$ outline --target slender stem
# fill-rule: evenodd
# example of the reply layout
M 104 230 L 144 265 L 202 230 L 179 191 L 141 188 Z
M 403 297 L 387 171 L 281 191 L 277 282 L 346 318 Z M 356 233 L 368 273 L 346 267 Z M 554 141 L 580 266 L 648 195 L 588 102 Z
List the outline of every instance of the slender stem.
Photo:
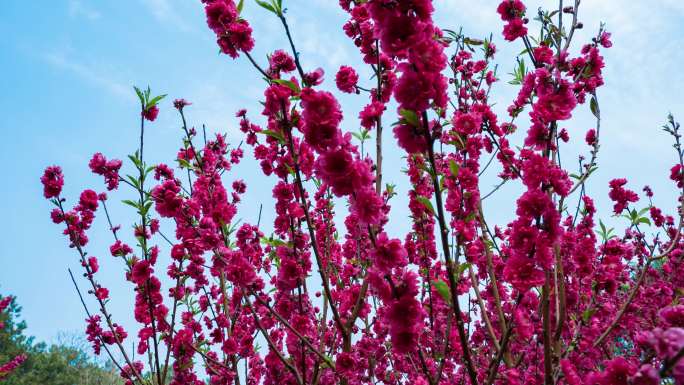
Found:
M 500 343 L 501 347 L 495 358 L 491 361 L 488 369 L 489 373 L 485 385 L 492 385 L 495 381 L 499 366 L 505 352 L 509 343 L 513 328 L 512 319 L 508 323 L 509 326 L 506 330 L 504 334 Z M 522 299 L 522 293 L 519 293 L 517 298 L 515 304 L 518 305 Z
M 160 384 L 165 384 L 168 372 L 169 363 L 171 351 L 173 349 L 168 349 L 173 338 L 174 331 L 177 311 L 178 307 L 178 301 L 175 296 L 176 296 L 180 286 L 180 274 L 176 279 L 176 283 L 175 287 L 173 309 L 172 307 L 171 323 L 169 331 L 168 341 L 167 348 L 167 352 L 164 361 L 162 377 L 162 383 Z M 182 260 L 181 260 L 178 267 L 179 271 L 182 271 Z
M 557 301 L 557 320 L 554 338 L 558 343 L 560 341 L 562 334 L 563 326 L 565 322 L 566 314 L 566 300 L 565 277 L 561 254 L 560 251 L 560 245 L 554 245 L 554 249 L 557 279 L 556 295 Z M 558 349 L 558 354 L 560 354 L 560 349 Z
M 379 196 L 382 192 L 382 180 L 383 176 L 382 171 L 383 160 L 382 151 L 382 133 L 383 129 L 382 124 L 382 114 L 376 120 L 376 182 L 376 192 Z M 375 44 L 377 61 L 375 71 L 377 82 L 376 100 L 380 102 L 382 99 L 382 69 L 380 59 L 379 43 L 376 38 Z
M 305 81 L 305 74 L 302 68 L 299 58 L 299 54 L 295 47 L 287 21 L 282 13 L 278 15 L 278 16 L 282 23 L 284 27 L 294 58 L 297 69 L 300 76 L 304 85 L 306 86 Z
M 150 293 L 150 282 L 148 278 L 145 283 L 147 301 L 152 331 L 152 335 L 154 350 L 155 364 L 157 381 L 158 385 L 163 385 L 161 376 L 158 341 L 157 336 L 154 309 Z M 139 169 L 139 185 L 138 189 L 139 197 L 139 204 L 140 208 L 144 207 L 145 203 L 144 185 L 145 175 L 145 167 L 143 154 L 144 144 L 144 117 L 141 113 L 140 124 L 140 130 Z M 146 225 L 147 216 L 141 209 L 140 211 L 142 234 L 140 238 L 140 245 L 145 259 L 148 260 L 147 240 L 146 236 L 147 232 Z
M 301 177 L 301 173 L 294 147 L 294 143 L 291 129 L 286 120 L 285 125 L 285 130 L 287 135 L 287 139 L 290 152 L 293 158 L 293 164 L 295 171 L 295 178 L 299 196 L 310 236 L 310 243 L 314 253 L 324 289 L 325 294 L 328 298 L 330 302 L 330 307 L 333 314 L 334 320 L 343 336 L 347 336 L 347 331 L 339 314 L 337 307 L 334 303 L 330 288 L 328 277 L 326 271 L 326 266 L 324 266 L 317 246 L 315 230 L 309 214 L 309 206 L 305 194 L 306 194 Z
M 261 66 L 257 63 L 249 53 L 245 51 L 242 51 L 251 63 L 264 77 L 270 81 L 272 78 L 267 72 L 263 70 Z M 204 130 L 204 125 L 203 128 Z M 205 137 L 206 139 L 206 134 Z
M 76 281 L 70 268 L 69 267 L 68 272 L 72 282 L 77 293 L 81 303 L 88 317 L 91 318 L 92 316 L 86 304 Z M 111 362 L 121 371 L 124 369 L 120 365 L 114 358 L 106 343 L 105 343 L 101 335 L 96 336 L 100 341 L 102 346 L 105 350 L 110 358 Z
M 635 297 L 643 282 L 651 263 L 655 260 L 665 257 L 675 248 L 681 233 L 682 221 L 680 221 L 679 229 L 675 238 L 672 242 L 671 247 L 664 253 L 657 257 L 652 257 L 648 258 L 638 277 L 636 282 L 629 294 L 628 297 L 621 307 L 614 319 L 594 343 L 593 346 L 595 347 L 599 346 L 617 325 L 626 312 L 629 306 Z
M 498 315 L 499 321 L 503 330 L 507 329 L 507 325 L 503 311 L 501 299 L 498 286 L 498 281 L 494 269 L 492 253 L 489 248 L 485 248 L 485 250 L 487 261 L 487 271 L 491 281 L 492 290 L 494 297 Z M 478 209 L 479 213 L 479 218 L 480 224 L 483 230 L 482 237 L 485 243 L 489 240 L 487 236 L 488 227 L 484 219 L 484 214 L 481 201 L 480 201 Z M 490 240 L 494 245 L 494 239 Z
M 285 327 L 291 331 L 315 354 L 324 362 L 325 362 L 327 366 L 335 371 L 335 367 L 331 360 L 327 357 L 317 348 L 304 336 L 295 328 L 283 317 L 272 308 L 267 302 L 262 299 L 252 290 L 251 293 L 259 304 L 263 306 L 282 323 Z
M 471 281 L 471 286 L 474 290 L 480 311 L 482 317 L 485 323 L 488 332 L 494 344 L 496 351 L 500 350 L 500 345 L 487 312 L 486 313 L 486 308 L 479 289 L 479 282 L 471 265 L 468 268 Z
M 418 351 L 418 355 L 420 360 L 421 368 L 430 385 L 436 385 L 435 381 L 432 377 L 426 363 L 424 355 L 422 351 L 422 348 L 419 346 L 417 350 Z
M 142 384 L 146 383 L 130 359 L 124 348 L 118 333 L 116 333 L 111 317 L 111 315 L 107 310 L 104 301 L 96 296 L 96 298 L 100 307 L 100 312 L 104 315 L 107 326 L 114 336 L 116 344 L 123 356 L 126 363 L 131 369 L 138 380 Z M 72 238 L 74 247 L 77 249 L 82 264 L 86 270 L 86 276 L 92 288 L 93 292 L 97 290 L 97 285 L 94 280 L 93 273 L 88 264 L 85 258 L 86 254 L 81 245 L 78 235 L 72 231 L 70 225 L 66 223 L 70 238 Z M 60 196 L 58 198 L 56 203 L 61 212 L 62 217 L 66 217 Z
M 291 364 L 290 361 L 285 358 L 283 354 L 277 347 L 270 337 L 267 331 L 263 327 L 261 323 L 257 314 L 249 301 L 247 301 L 247 306 L 252 314 L 256 325 L 266 340 L 271 349 L 273 350 L 281 362 L 285 365 L 288 370 L 290 370 L 295 377 L 298 384 L 302 385 L 304 384 L 300 375 L 296 367 Z
M 454 263 L 451 258 L 448 241 L 448 236 L 449 230 L 447 229 L 441 194 L 441 188 L 437 176 L 437 171 L 433 147 L 434 141 L 429 132 L 429 123 L 426 111 L 423 111 L 422 115 L 426 138 L 428 142 L 427 148 L 430 165 L 432 169 L 431 177 L 435 191 L 435 195 L 440 231 L 442 250 L 446 260 L 446 266 L 451 296 L 463 357 L 468 374 L 470 378 L 471 385 L 477 385 L 477 374 L 472 361 L 470 349 L 458 298 L 458 286 L 456 280 L 454 269 Z
M 592 346 L 596 347 L 599 346 L 616 326 L 624 314 L 639 290 L 643 282 L 647 272 L 652 262 L 666 257 L 676 248 L 681 237 L 681 232 L 684 227 L 684 207 L 679 206 L 679 222 L 676 234 L 670 243 L 669 247 L 658 256 L 651 255 L 647 260 L 638 278 L 627 299 L 620 309 L 616 317 L 606 329 L 599 337 Z M 673 135 L 675 139 L 675 144 L 674 146 L 677 151 L 679 163 L 680 167 L 684 167 L 684 154 L 681 149 L 680 136 L 678 129 L 679 125 L 675 125 L 674 120 L 672 120 L 673 128 Z M 684 202 L 684 186 L 682 186 L 679 198 L 680 205 Z
M 550 272 L 546 271 L 546 276 L 545 283 L 542 289 L 542 296 L 541 300 L 542 310 L 543 337 L 544 359 L 544 385 L 553 385 L 552 374 L 552 359 L 550 331 L 550 311 L 549 306 L 550 276 Z
M 578 9 L 580 4 L 580 0 L 575 0 L 574 2 L 573 13 L 573 18 L 571 28 L 562 51 L 566 51 L 569 47 L 575 32 L 577 28 L 577 23 Z

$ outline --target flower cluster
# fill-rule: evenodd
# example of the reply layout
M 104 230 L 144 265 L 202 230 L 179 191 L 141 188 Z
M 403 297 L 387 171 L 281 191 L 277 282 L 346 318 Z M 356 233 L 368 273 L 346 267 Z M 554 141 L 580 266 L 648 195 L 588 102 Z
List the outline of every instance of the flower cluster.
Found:
M 107 160 L 102 153 L 95 153 L 89 163 L 89 167 L 93 173 L 103 176 L 108 190 L 113 190 L 117 188 L 119 184 L 119 171 L 122 165 L 122 161 L 117 159 Z
M 44 173 L 40 180 L 43 185 L 44 191 L 44 197 L 48 199 L 58 197 L 60 194 L 64 184 L 64 179 L 61 168 L 58 166 L 53 166 L 46 168 Z
M 205 8 L 207 23 L 208 27 L 217 35 L 217 42 L 222 52 L 234 58 L 238 57 L 240 51 L 247 53 L 252 50 L 254 43 L 251 35 L 252 29 L 247 21 L 239 17 L 239 12 L 233 0 L 202 0 L 206 4 Z
M 503 0 L 498 6 L 497 10 L 502 20 L 506 22 L 503 31 L 504 38 L 510 42 L 527 35 L 526 21 L 524 18 L 526 8 L 524 4 L 521 0 Z

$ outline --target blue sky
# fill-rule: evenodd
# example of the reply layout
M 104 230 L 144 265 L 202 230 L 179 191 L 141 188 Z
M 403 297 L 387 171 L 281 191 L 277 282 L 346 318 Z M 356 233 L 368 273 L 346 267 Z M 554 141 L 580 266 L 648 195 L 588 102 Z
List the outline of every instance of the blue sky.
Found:
M 0 211 L 5 219 L 0 222 L 0 293 L 18 296 L 31 333 L 41 340 L 53 341 L 60 331 L 83 330 L 84 315 L 67 275 L 67 267 L 78 270 L 75 253 L 67 247 L 58 227 L 49 222 L 49 204 L 43 199 L 38 179 L 46 165 L 61 164 L 66 176 L 65 196 L 74 198 L 86 186 L 102 190 L 102 181 L 89 173 L 86 163 L 94 151 L 122 159 L 135 150 L 138 118 L 132 85 L 149 86 L 156 92 L 171 95 L 162 105 L 161 117 L 147 129 L 146 159 L 150 164 L 169 160 L 179 146 L 180 124 L 170 104 L 172 98 L 183 97 L 195 104 L 188 109 L 189 120 L 196 125 L 206 124 L 210 132 L 226 132 L 233 144 L 240 141 L 233 112 L 242 107 L 248 108 L 256 119 L 264 83 L 246 61 L 221 56 L 206 25 L 199 0 L 57 0 L 50 2 L 4 0 L 0 28 L 0 66 L 4 87 L 0 99 L 1 165 Z M 658 203 L 671 209 L 675 194 L 665 172 L 674 161 L 668 137 L 659 129 L 669 111 L 684 118 L 682 63 L 684 59 L 684 3 L 674 0 L 645 1 L 585 0 L 581 12 L 585 28 L 577 37 L 577 42 L 586 41 L 602 20 L 613 33 L 614 47 L 606 52 L 606 86 L 598 92 L 603 116 L 600 167 L 590 185 L 589 193 L 605 202 L 608 179 L 618 176 L 628 177 L 635 191 L 647 183 L 655 189 Z M 325 89 L 334 90 L 334 72 L 342 64 L 359 64 L 359 57 L 352 43 L 340 31 L 345 19 L 335 0 L 284 0 L 305 69 L 323 68 L 326 72 Z M 466 33 L 477 38 L 494 32 L 502 81 L 494 91 L 497 111 L 503 111 L 513 96 L 513 88 L 506 84 L 514 55 L 523 49 L 517 44 L 505 44 L 499 33 L 501 26 L 495 11 L 497 1 L 436 0 L 438 26 L 453 29 L 463 26 Z M 107 247 L 111 240 L 100 217 L 92 227 L 90 253 L 102 257 L 101 281 L 112 290 L 112 307 L 116 320 L 128 326 L 133 325 L 129 310 L 133 299 L 132 286 L 122 281 L 123 271 L 118 261 L 108 257 Z M 271 217 L 269 204 L 271 180 L 256 176 L 254 163 L 246 160 L 228 180 L 243 178 L 248 182 L 248 198 L 241 204 L 239 217 L 255 222 L 260 203 L 265 203 L 262 223 L 269 224 Z M 277 21 L 247 0 L 244 15 L 253 25 L 257 42 L 254 54 L 263 62 L 266 54 L 286 45 Z M 594 127 L 587 106 L 582 106 L 566 126 L 575 140 L 564 149 L 564 161 L 575 163 L 578 152 L 588 152 L 581 139 L 587 129 Z M 495 223 L 502 224 L 510 217 L 516 186 L 506 186 L 484 207 Z M 356 116 L 365 99 L 339 95 L 345 111 L 344 129 L 356 130 Z M 406 186 L 399 169 L 401 152 L 388 147 L 387 177 L 405 193 Z M 111 195 L 112 217 L 116 223 L 130 223 L 131 211 L 115 203 L 131 195 L 124 189 Z M 401 194 L 393 204 L 395 214 L 388 228 L 398 237 L 408 228 Z M 598 204 L 605 221 L 611 223 L 609 203 Z M 482 180 L 483 190 L 497 182 L 491 175 Z M 527 1 L 530 10 L 553 1 Z M 368 70 L 359 67 L 363 82 L 370 83 Z

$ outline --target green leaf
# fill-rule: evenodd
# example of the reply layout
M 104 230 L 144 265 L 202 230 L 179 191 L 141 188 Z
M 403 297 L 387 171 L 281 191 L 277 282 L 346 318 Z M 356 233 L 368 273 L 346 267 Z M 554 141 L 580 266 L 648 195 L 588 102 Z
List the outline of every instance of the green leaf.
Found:
M 636 210 L 629 210 L 629 218 L 634 222 L 636 221 L 638 217 L 638 212 L 637 214 Z
M 138 152 L 136 151 L 137 152 L 133 155 L 128 155 L 128 157 L 139 170 L 140 167 L 140 161 L 138 157 Z
M 477 217 L 477 213 L 476 212 L 472 212 L 468 214 L 464 219 L 465 222 L 469 222 L 473 220 Z
M 454 161 L 456 160 L 450 159 L 449 164 L 449 168 L 451 172 L 452 175 L 456 178 L 458 175 L 460 169 L 460 165 Z
M 651 224 L 651 222 L 649 218 L 645 217 L 642 217 L 637 220 L 637 224 L 641 224 L 642 223 L 646 224 L 650 226 Z
M 591 309 L 586 309 L 582 314 L 582 318 L 585 324 L 587 323 L 592 316 L 596 313 L 597 309 L 595 308 L 589 308 Z
M 587 177 L 591 175 L 592 173 L 598 169 L 598 166 L 593 166 L 595 167 L 592 167 L 588 170 Z
M 237 6 L 238 14 L 241 14 L 242 10 L 244 6 L 244 0 L 240 0 Z
M 256 3 L 263 8 L 275 14 L 277 14 L 277 12 L 275 8 L 270 4 L 265 1 L 259 0 L 255 0 Z
M 141 105 L 145 105 L 145 99 L 143 93 L 138 87 L 135 86 L 133 87 L 140 101 Z
M 468 45 L 474 45 L 478 46 L 483 44 L 486 43 L 482 40 L 467 37 L 465 38 L 464 38 L 463 42 Z
M 352 133 L 352 135 L 360 141 L 362 141 L 362 142 L 371 138 L 371 137 L 369 134 L 369 130 L 364 129 L 360 129 L 359 132 L 356 133 Z
M 292 90 L 295 94 L 299 94 L 301 90 L 300 89 L 298 85 L 294 82 L 289 80 L 283 79 L 273 79 L 272 82 L 282 85 L 286 86 Z
M 280 239 L 276 238 L 271 237 L 267 238 L 262 236 L 261 241 L 262 243 L 273 247 L 284 246 L 288 246 L 290 245 L 286 242 Z
M 435 215 L 435 211 L 432 204 L 429 199 L 423 196 L 417 196 L 416 199 L 428 209 L 432 215 Z
M 447 283 L 442 280 L 434 280 L 433 284 L 435 288 L 445 302 L 450 303 L 451 301 L 450 289 Z
M 280 133 L 275 131 L 269 130 L 263 130 L 259 132 L 261 133 L 268 136 L 270 136 L 276 138 L 279 142 L 284 143 L 285 143 L 285 139 L 283 135 Z
M 163 95 L 159 95 L 155 97 L 147 103 L 146 108 L 147 109 L 148 109 L 154 106 L 160 101 L 168 95 L 164 94 Z
M 139 209 L 139 207 L 138 203 L 131 200 L 124 200 L 121 202 L 137 209 Z
M 489 239 L 485 239 L 484 242 L 485 246 L 486 246 L 488 251 L 490 251 L 495 248 L 496 245 L 495 245 L 493 241 Z
M 399 113 L 402 117 L 405 122 L 415 127 L 420 127 L 420 121 L 418 115 L 413 111 L 405 109 L 400 109 Z
M 142 211 L 142 215 L 146 215 L 149 211 L 153 204 L 153 202 L 146 202 L 144 206 Z
M 590 101 L 590 109 L 592 113 L 596 118 L 600 118 L 599 108 L 598 107 L 598 103 L 595 97 L 592 97 Z
M 274 9 L 275 9 L 278 16 L 282 16 L 282 0 L 271 0 L 271 3 Z
M 192 166 L 187 160 L 183 159 L 178 159 L 178 162 L 181 168 L 185 168 L 192 169 Z
M 137 189 L 139 189 L 139 180 L 136 178 L 130 175 L 126 175 L 126 179 Z
M 458 264 L 456 268 L 456 278 L 459 278 L 465 271 L 467 269 L 471 267 L 471 264 L 467 262 L 463 262 L 465 263 Z
M 387 183 L 385 188 L 390 198 L 395 196 L 396 194 L 396 185 Z

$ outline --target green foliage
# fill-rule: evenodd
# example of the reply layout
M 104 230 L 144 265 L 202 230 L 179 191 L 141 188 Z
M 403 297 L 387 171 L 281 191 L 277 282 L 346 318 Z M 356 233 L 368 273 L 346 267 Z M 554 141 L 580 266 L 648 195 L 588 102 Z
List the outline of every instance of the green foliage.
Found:
M 104 366 L 97 363 L 86 353 L 84 343 L 61 343 L 49 346 L 44 343 L 34 343 L 33 338 L 25 335 L 26 323 L 19 320 L 21 308 L 13 300 L 7 312 L 0 314 L 0 322 L 4 322 L 4 327 L 0 331 L 0 363 L 5 363 L 20 354 L 27 354 L 27 360 L 3 382 L 3 385 L 34 385 L 38 384 L 51 385 L 118 385 L 123 383 L 119 377 L 117 369 L 110 364 Z
M 400 109 L 399 113 L 401 117 L 401 119 L 400 123 L 407 124 L 419 128 L 421 127 L 421 124 L 420 119 L 418 115 L 415 111 L 404 109 Z
M 433 215 L 435 215 L 435 211 L 431 202 L 427 197 L 421 196 L 417 196 L 416 199 L 419 202 L 424 205 L 429 212 Z
M 518 85 L 522 84 L 524 79 L 528 72 L 524 61 L 517 57 L 517 65 L 513 71 L 510 75 L 512 75 L 513 79 L 509 81 L 509 84 Z
M 151 91 L 148 85 L 147 90 L 142 90 L 135 86 L 134 85 L 134 89 L 144 110 L 146 111 L 155 106 L 163 99 L 168 95 L 165 94 L 151 97 Z

